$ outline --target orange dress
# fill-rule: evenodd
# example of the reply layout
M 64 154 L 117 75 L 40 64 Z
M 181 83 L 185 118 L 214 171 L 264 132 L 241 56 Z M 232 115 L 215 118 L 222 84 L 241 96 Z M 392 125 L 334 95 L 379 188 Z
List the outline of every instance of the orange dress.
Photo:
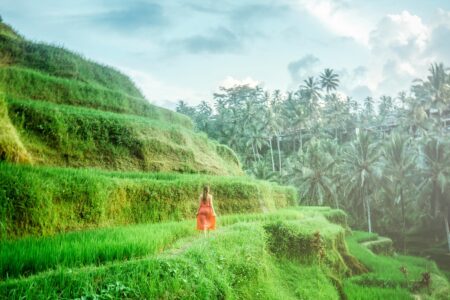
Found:
M 216 218 L 213 214 L 213 212 L 211 204 L 211 200 L 209 197 L 207 201 L 200 201 L 200 206 L 199 211 L 197 217 L 197 228 L 198 230 L 202 230 L 206 229 L 213 230 L 215 229 Z

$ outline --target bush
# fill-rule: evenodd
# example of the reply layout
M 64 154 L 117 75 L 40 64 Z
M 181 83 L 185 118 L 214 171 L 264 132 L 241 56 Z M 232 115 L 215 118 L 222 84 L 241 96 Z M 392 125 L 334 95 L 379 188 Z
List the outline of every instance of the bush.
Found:
M 381 255 L 393 255 L 394 252 L 393 243 L 391 239 L 384 237 L 383 237 L 378 239 L 379 240 L 365 242 L 364 245 L 365 246 L 369 249 L 376 254 Z

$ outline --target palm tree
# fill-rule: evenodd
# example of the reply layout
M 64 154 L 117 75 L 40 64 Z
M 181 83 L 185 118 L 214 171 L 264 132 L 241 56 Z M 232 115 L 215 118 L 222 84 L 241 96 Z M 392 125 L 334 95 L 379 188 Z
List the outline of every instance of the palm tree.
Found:
M 374 102 L 373 98 L 369 96 L 370 97 L 366 97 L 364 101 L 364 113 L 365 113 L 367 117 L 368 115 L 369 117 L 373 116 L 374 112 Z
M 382 148 L 383 178 L 382 183 L 392 186 L 392 189 L 385 189 L 391 192 L 389 196 L 395 199 L 395 203 L 400 203 L 401 208 L 402 228 L 402 245 L 405 252 L 406 213 L 405 208 L 405 193 L 411 185 L 414 168 L 416 162 L 415 157 L 409 146 L 410 138 L 399 134 L 395 133 L 390 136 L 389 142 Z
M 334 134 L 336 141 L 338 138 L 338 132 L 339 128 L 343 127 L 343 104 L 335 93 L 327 95 L 326 95 L 325 99 L 326 99 L 325 113 L 329 120 L 328 125 L 329 126 L 334 129 Z
M 424 106 L 422 102 L 417 99 L 410 97 L 404 99 L 405 106 L 406 104 L 406 109 L 400 111 L 399 115 L 401 122 L 403 126 L 411 135 L 415 136 L 418 134 L 426 132 L 429 128 L 429 119 Z
M 307 104 L 307 112 L 309 116 L 309 127 L 313 127 L 313 122 L 318 120 L 317 112 L 318 102 L 321 97 L 320 90 L 320 86 L 318 81 L 314 77 L 310 77 L 306 80 L 304 80 L 304 84 L 300 87 L 299 94 L 302 101 L 304 99 Z
M 275 90 L 273 94 L 271 105 L 271 109 L 275 116 L 275 122 L 276 126 L 272 126 L 271 129 L 275 129 L 274 133 L 276 140 L 277 149 L 278 155 L 278 160 L 279 172 L 281 176 L 282 170 L 281 149 L 280 145 L 281 137 L 281 131 L 282 133 L 285 118 L 284 117 L 284 108 L 283 110 L 284 105 L 283 96 L 280 90 Z
M 252 118 L 248 124 L 244 129 L 244 131 L 248 138 L 247 142 L 247 146 L 251 146 L 254 154 L 255 160 L 260 160 L 260 154 L 259 152 L 263 145 L 267 143 L 268 138 L 266 134 L 266 129 L 264 124 L 261 119 L 257 118 Z
M 181 100 L 179 100 L 176 107 L 176 112 L 187 115 L 193 119 L 194 119 L 195 115 L 195 109 L 194 107 L 190 107 L 185 101 Z
M 339 77 L 332 69 L 326 68 L 320 76 L 320 79 L 321 87 L 326 89 L 327 94 L 329 94 L 331 90 L 332 91 L 336 90 L 339 85 Z
M 304 84 L 300 87 L 308 99 L 309 100 L 313 102 L 317 101 L 321 96 L 320 91 L 320 86 L 318 81 L 313 77 L 309 77 L 308 79 L 304 80 Z
M 450 152 L 447 150 L 448 144 L 444 144 L 438 137 L 432 137 L 423 147 L 421 153 L 421 167 L 424 179 L 420 187 L 421 190 L 426 191 L 427 194 L 425 198 L 429 200 L 429 207 L 434 218 L 438 217 L 440 212 L 444 220 L 445 229 L 447 237 L 449 251 L 450 253 L 450 242 L 449 217 L 449 213 L 450 199 L 448 191 L 448 186 L 450 183 Z
M 271 181 L 275 179 L 276 173 L 270 170 L 266 163 L 262 160 L 261 161 L 253 162 L 252 167 L 249 171 L 249 173 L 255 177 L 255 178 L 265 180 Z
M 443 64 L 441 62 L 440 64 L 434 63 L 429 68 L 430 75 L 428 76 L 426 82 L 420 79 L 414 80 L 420 84 L 413 86 L 413 90 L 417 98 L 421 99 L 429 103 L 430 108 L 436 109 L 438 112 L 438 126 L 442 127 L 441 121 L 441 117 L 444 110 L 447 109 L 450 102 L 450 76 L 447 72 Z
M 351 142 L 347 149 L 344 150 L 344 154 L 342 159 L 343 163 L 343 169 L 346 173 L 345 176 L 347 178 L 346 194 L 351 197 L 357 202 L 361 201 L 367 216 L 368 231 L 372 233 L 371 205 L 370 196 L 377 180 L 377 175 L 378 171 L 377 166 L 377 162 L 379 158 L 379 153 L 377 145 L 371 142 L 369 135 L 363 132 L 358 134 L 357 138 Z
M 288 120 L 288 124 L 291 128 L 293 130 L 297 131 L 299 134 L 300 149 L 304 148 L 303 147 L 303 138 L 302 134 L 304 130 L 308 128 L 308 123 L 307 119 L 308 117 L 306 109 L 305 104 L 302 100 L 302 95 L 301 91 L 297 91 L 296 93 L 290 94 L 285 103 L 284 109 L 284 113 Z
M 393 107 L 393 101 L 392 97 L 384 95 L 380 97 L 379 113 L 382 119 L 383 119 L 392 111 Z
M 271 157 L 272 167 L 272 171 L 275 171 L 275 163 L 274 158 L 272 141 L 274 136 L 276 136 L 278 131 L 280 127 L 273 107 L 269 107 L 267 110 L 265 118 L 265 127 L 267 130 L 267 135 L 269 139 L 269 144 Z
M 327 153 L 321 150 L 320 142 L 314 140 L 310 141 L 306 151 L 305 156 L 297 165 L 294 169 L 294 182 L 299 184 L 299 191 L 302 199 L 306 199 L 306 203 L 311 204 L 322 205 L 326 199 L 332 199 L 337 209 L 339 205 L 336 195 L 336 188 L 332 176 L 332 169 L 335 163 L 334 159 Z
M 199 130 L 203 131 L 208 133 L 208 127 L 212 113 L 212 109 L 206 101 L 202 101 L 196 108 L 196 124 Z

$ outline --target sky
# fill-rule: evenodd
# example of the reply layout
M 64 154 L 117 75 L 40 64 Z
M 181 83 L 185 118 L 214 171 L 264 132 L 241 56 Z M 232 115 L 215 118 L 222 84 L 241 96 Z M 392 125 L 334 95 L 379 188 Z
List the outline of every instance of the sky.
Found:
M 431 63 L 441 62 L 450 67 L 450 0 L 352 0 L 220 0 L 126 0 L 0 0 L 0 14 L 4 20 L 29 39 L 63 46 L 95 61 L 115 67 L 131 77 L 151 103 L 173 109 L 179 99 L 195 105 L 202 101 L 212 102 L 212 96 L 221 86 L 228 87 L 238 84 L 260 85 L 269 90 L 296 90 L 308 76 L 317 76 L 326 68 L 332 68 L 340 76 L 342 92 L 360 101 L 368 96 L 395 95 L 400 91 L 408 89 L 414 79 L 424 78 Z

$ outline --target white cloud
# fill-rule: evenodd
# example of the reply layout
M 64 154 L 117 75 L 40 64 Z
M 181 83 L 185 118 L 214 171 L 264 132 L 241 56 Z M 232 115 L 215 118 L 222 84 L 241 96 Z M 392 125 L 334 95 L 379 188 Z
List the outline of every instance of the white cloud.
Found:
M 205 94 L 191 89 L 172 85 L 155 78 L 155 77 L 148 73 L 138 70 L 121 67 L 120 70 L 129 76 L 150 102 L 156 105 L 165 107 L 170 109 L 174 109 L 178 100 L 183 100 L 192 105 L 196 105 L 202 100 L 210 98 L 210 93 Z
M 292 81 L 295 86 L 299 84 L 303 80 L 304 80 L 308 77 L 312 76 L 316 76 L 318 71 L 319 71 L 320 61 L 318 58 L 311 54 L 309 54 L 304 56 L 298 60 L 290 62 L 288 66 L 288 70 L 292 79 Z
M 440 9 L 431 23 L 425 23 L 421 17 L 405 10 L 395 14 L 389 14 L 381 18 L 378 23 L 371 22 L 371 17 L 357 10 L 356 5 L 351 5 L 345 0 L 295 0 L 299 7 L 318 20 L 331 32 L 338 36 L 351 38 L 360 44 L 366 46 L 369 58 L 365 67 L 367 71 L 361 76 L 355 76 L 355 71 L 349 68 L 341 70 L 341 84 L 346 93 L 360 96 L 364 93 L 369 93 L 376 97 L 385 94 L 395 95 L 399 91 L 408 89 L 414 79 L 426 76 L 430 63 L 443 61 L 446 65 L 450 65 L 450 12 Z
M 407 11 L 404 11 L 397 15 L 388 15 L 381 20 L 376 27 L 370 34 L 370 45 L 373 51 L 389 51 L 400 56 L 408 55 L 409 56 L 421 52 L 426 48 L 430 33 L 430 29 L 424 24 L 419 16 L 413 15 Z
M 359 43 L 367 46 L 369 41 L 370 25 L 368 19 L 363 16 L 357 11 L 353 9 L 342 0 L 298 0 L 300 7 L 319 20 L 325 27 L 339 36 L 344 37 L 352 38 Z
M 382 18 L 370 35 L 371 61 L 369 67 L 370 71 L 368 85 L 375 91 L 377 96 L 384 94 L 395 94 L 401 90 L 407 90 L 410 86 L 412 81 L 416 78 L 425 76 L 430 63 L 437 59 L 428 53 L 430 48 L 429 40 L 434 29 L 431 25 L 426 25 L 419 16 L 414 15 L 407 11 L 404 11 L 399 14 L 388 15 Z
M 262 84 L 261 83 L 261 82 L 250 77 L 249 76 L 245 78 L 241 79 L 237 79 L 232 76 L 228 76 L 223 80 L 219 83 L 219 87 L 230 88 L 237 86 L 240 86 L 247 85 L 251 87 L 255 87 Z

